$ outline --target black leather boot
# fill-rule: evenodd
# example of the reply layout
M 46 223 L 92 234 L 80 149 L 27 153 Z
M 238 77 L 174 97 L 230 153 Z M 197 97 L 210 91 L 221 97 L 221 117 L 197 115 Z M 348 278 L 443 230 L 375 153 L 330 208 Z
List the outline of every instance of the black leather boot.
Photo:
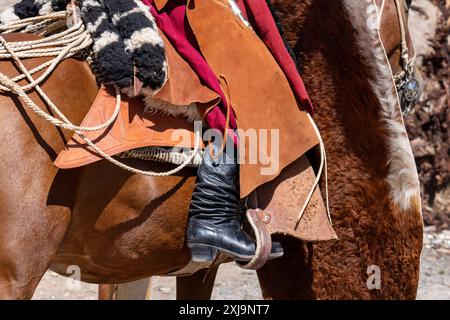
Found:
M 255 242 L 242 228 L 242 223 L 241 219 L 242 207 L 239 197 L 238 176 L 238 166 L 235 156 L 231 158 L 224 153 L 215 162 L 206 150 L 203 161 L 199 168 L 196 183 L 191 202 L 187 232 L 187 245 L 191 249 L 193 261 L 213 261 L 219 251 L 239 261 L 250 261 L 255 254 L 256 246 Z M 274 241 L 272 245 L 271 259 L 283 256 L 283 250 L 280 243 Z

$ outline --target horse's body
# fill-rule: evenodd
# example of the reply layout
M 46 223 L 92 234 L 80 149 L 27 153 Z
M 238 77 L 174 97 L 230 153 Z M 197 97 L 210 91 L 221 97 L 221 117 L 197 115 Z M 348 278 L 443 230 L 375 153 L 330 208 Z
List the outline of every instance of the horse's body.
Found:
M 0 256 L 2 278 L 20 280 L 23 274 L 30 274 L 37 282 L 52 260 L 55 269 L 63 273 L 68 265 L 80 265 L 83 280 L 98 282 L 116 280 L 124 281 L 154 274 L 162 273 L 181 266 L 189 260 L 189 253 L 183 249 L 183 239 L 186 216 L 179 213 L 186 212 L 194 179 L 181 176 L 162 178 L 146 178 L 142 176 L 134 176 L 104 162 L 76 170 L 59 171 L 51 164 L 69 136 L 64 139 L 59 130 L 24 110 L 20 103 L 14 104 L 8 96 L 0 96 L 2 132 L 6 133 L 3 150 L 0 156 L 4 166 L 0 174 L 1 180 L 10 182 L 7 188 L 2 188 L 0 206 L 3 220 Z M 57 82 L 49 82 L 44 88 L 49 95 L 74 121 L 80 121 L 94 99 L 98 89 L 87 65 L 70 59 L 63 63 L 51 77 Z M 13 270 L 2 263 L 13 258 L 16 265 Z M 55 84 L 62 81 L 72 89 L 63 91 Z M 10 64 L 3 61 L 2 71 Z M 30 246 L 30 242 L 39 244 L 39 248 Z M 190 171 L 185 176 L 193 176 L 196 172 Z M 24 283 L 19 282 L 13 286 L 23 287 Z M 18 158 L 22 159 L 19 163 L 10 162 Z M 1 290 L 1 294 L 16 294 Z M 27 264 L 30 259 L 38 263 Z M 118 248 L 114 254 L 112 248 Z
M 422 223 L 417 196 L 412 197 L 409 207 L 396 203 L 389 180 L 392 151 L 387 139 L 389 134 L 379 100 L 369 82 L 372 72 L 356 49 L 356 37 L 348 19 L 342 14 L 343 6 L 339 1 L 317 0 L 294 1 L 278 0 L 273 3 L 279 11 L 286 30 L 286 36 L 300 58 L 305 82 L 317 109 L 316 121 L 322 133 L 328 153 L 331 213 L 339 240 L 315 244 L 279 237 L 284 246 L 285 257 L 270 262 L 258 272 L 264 296 L 272 298 L 414 298 L 416 294 L 422 238 Z M 20 102 L 8 96 L 0 96 L 0 133 L 2 138 L 0 186 L 0 298 L 30 298 L 42 276 L 49 267 L 62 274 L 67 274 L 68 267 L 74 265 L 81 268 L 81 280 L 98 283 L 118 283 L 170 272 L 187 264 L 190 257 L 184 243 L 188 207 L 193 187 L 195 171 L 186 169 L 181 175 L 157 178 L 133 175 L 103 161 L 79 169 L 58 170 L 51 164 L 69 136 L 25 110 Z M 62 63 L 43 87 L 52 100 L 75 122 L 81 122 L 97 92 L 97 86 L 85 63 L 69 60 Z M 381 273 L 381 289 L 371 289 L 366 283 L 370 266 L 379 266 Z M 13 68 L 11 62 L 0 62 L 0 71 L 11 74 Z M 203 290 L 206 297 L 210 291 L 210 281 Z M 149 166 L 136 160 L 132 165 Z M 161 165 L 157 165 L 160 170 L 168 169 Z

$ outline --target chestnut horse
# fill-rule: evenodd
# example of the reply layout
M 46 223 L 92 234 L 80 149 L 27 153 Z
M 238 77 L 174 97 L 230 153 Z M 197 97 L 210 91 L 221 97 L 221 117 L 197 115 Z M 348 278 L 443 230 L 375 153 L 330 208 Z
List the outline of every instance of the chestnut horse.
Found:
M 284 245 L 285 257 L 270 262 L 257 272 L 265 298 L 316 299 L 414 298 L 417 290 L 422 237 L 422 224 L 418 183 L 413 158 L 398 106 L 387 59 L 380 52 L 381 45 L 372 22 L 376 12 L 370 2 L 346 0 L 337 1 L 321 0 L 277 0 L 273 2 L 285 29 L 285 35 L 300 59 L 305 82 L 317 109 L 315 119 L 322 133 L 328 153 L 331 214 L 339 240 L 313 244 L 281 236 L 275 236 Z M 195 170 L 187 169 L 172 177 L 147 177 L 130 174 L 104 161 L 73 170 L 58 170 L 52 163 L 71 135 L 52 126 L 25 109 L 20 101 L 8 94 L 0 97 L 0 132 L 2 139 L 0 182 L 0 299 L 30 299 L 41 278 L 48 268 L 66 276 L 74 265 L 80 268 L 81 280 L 96 283 L 121 283 L 155 275 L 162 275 L 186 266 L 190 258 L 184 239 L 188 207 L 195 178 Z M 98 90 L 93 77 L 85 63 L 70 58 L 61 64 L 42 87 L 49 96 L 73 122 L 81 122 Z M 398 20 L 392 1 L 387 1 L 384 8 L 382 36 L 394 70 L 399 68 L 398 54 L 400 40 Z M 178 298 L 209 298 L 216 270 L 210 270 L 206 282 L 201 284 L 206 271 L 200 271 L 192 276 L 178 279 Z M 167 165 L 130 160 L 129 164 L 143 169 L 166 170 Z M 1 72 L 10 75 L 16 72 L 11 62 L 3 61 L 0 65 Z M 27 66 L 39 64 L 41 59 L 27 59 Z M 375 274 L 381 281 L 371 282 Z

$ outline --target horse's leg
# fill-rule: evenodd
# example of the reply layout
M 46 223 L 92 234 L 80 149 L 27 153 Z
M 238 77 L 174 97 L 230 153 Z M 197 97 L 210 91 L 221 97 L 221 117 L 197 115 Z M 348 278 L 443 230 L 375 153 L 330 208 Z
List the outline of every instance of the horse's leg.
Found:
M 176 292 L 177 300 L 210 300 L 214 284 L 218 269 L 219 266 L 208 269 L 203 269 L 190 276 L 178 277 L 176 281 L 177 285 Z
M 79 170 L 68 170 L 58 171 L 53 165 L 56 156 L 70 137 L 70 131 L 63 132 L 29 111 L 19 99 L 1 93 L 0 98 L 0 134 L 2 138 L 2 146 L 0 156 L 0 299 L 22 299 L 31 298 L 40 280 L 54 259 L 71 220 L 73 202 L 76 196 Z M 44 83 L 43 88 L 56 106 L 60 107 L 69 119 L 75 123 L 80 123 L 98 91 L 94 78 L 91 74 L 87 65 L 74 59 L 69 59 L 61 64 Z M 17 72 L 15 67 L 11 61 L 2 59 L 0 63 L 0 72 L 12 76 Z M 8 41 L 18 41 L 29 40 L 32 36 L 14 34 L 4 38 Z M 30 96 L 43 111 L 49 107 L 33 91 Z M 29 70 L 43 62 L 39 59 L 27 59 L 23 62 Z
M 25 201 L 21 203 L 19 197 L 13 207 L 9 206 L 4 207 L 1 199 L 0 204 L 1 209 L 0 216 L 1 222 L 0 227 L 0 299 L 30 299 L 41 279 L 55 255 L 67 228 L 70 216 L 69 212 L 58 208 L 43 209 L 38 206 L 38 201 Z M 39 202 L 42 206 L 46 202 Z M 23 208 L 24 204 L 30 208 Z
M 315 299 L 314 293 L 311 287 L 312 283 L 312 272 L 310 262 L 311 246 L 301 241 L 295 239 L 283 237 L 279 239 L 275 235 L 273 238 L 281 242 L 284 250 L 284 256 L 274 260 L 268 261 L 265 266 L 257 271 L 257 273 L 264 299 Z
M 333 299 L 370 299 L 370 294 L 361 278 L 360 260 L 350 254 L 344 247 L 351 244 L 346 243 L 339 247 L 338 241 L 331 241 L 321 244 L 308 243 L 292 238 L 274 235 L 274 239 L 282 243 L 284 250 L 284 257 L 270 261 L 261 269 L 257 273 L 263 297 L 270 300 L 300 300 Z M 332 256 L 329 261 L 321 255 L 326 251 Z
M 149 298 L 148 290 L 151 284 L 151 278 L 145 278 L 137 281 L 121 284 L 103 284 L 99 285 L 98 298 L 100 300 L 145 300 Z
M 117 285 L 115 284 L 100 284 L 98 287 L 98 300 L 117 300 L 117 296 L 116 298 L 117 292 Z
M 31 133 L 26 123 L 30 123 L 27 114 L 22 110 L 24 120 L 16 113 L 8 112 L 8 108 L 12 107 L 11 102 L 0 96 L 0 127 L 4 137 L 0 159 L 1 166 L 0 177 L 0 299 L 30 299 L 41 278 L 47 270 L 57 251 L 67 230 L 71 216 L 74 191 L 77 184 L 78 174 L 77 170 L 58 171 L 49 160 L 54 158 L 56 154 L 55 149 L 46 143 L 43 137 L 54 129 L 42 130 L 42 135 L 35 133 L 36 137 Z M 55 193 L 50 192 L 51 188 L 57 190 L 59 195 L 55 198 Z
M 340 239 L 314 243 L 307 243 L 297 240 L 280 236 L 274 236 L 274 240 L 281 241 L 286 255 L 281 258 L 270 261 L 261 269 L 257 271 L 264 299 L 362 299 L 415 299 L 419 280 L 419 268 L 422 239 L 422 230 L 420 216 L 420 212 L 389 216 L 390 221 L 384 221 L 381 215 L 386 213 L 379 209 L 380 217 L 371 219 L 367 216 L 358 220 L 356 215 L 363 211 L 353 212 L 352 219 L 357 220 L 359 224 L 357 229 L 350 223 L 350 219 L 334 218 L 334 227 Z M 378 228 L 376 237 L 372 232 L 373 228 Z

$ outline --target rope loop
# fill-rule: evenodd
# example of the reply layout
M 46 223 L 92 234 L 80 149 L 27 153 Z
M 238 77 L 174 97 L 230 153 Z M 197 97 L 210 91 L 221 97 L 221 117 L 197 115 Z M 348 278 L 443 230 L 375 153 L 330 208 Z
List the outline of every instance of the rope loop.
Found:
M 101 157 L 113 164 L 132 173 L 156 177 L 173 175 L 192 163 L 199 152 L 201 145 L 201 128 L 195 128 L 194 150 L 181 164 L 172 170 L 165 172 L 144 171 L 126 165 L 110 156 L 96 146 L 90 139 L 85 136 L 84 132 L 91 132 L 105 129 L 112 125 L 118 117 L 121 109 L 121 96 L 120 89 L 115 85 L 116 105 L 114 111 L 110 118 L 102 124 L 92 127 L 85 127 L 74 125 L 43 91 L 40 84 L 48 78 L 62 61 L 73 56 L 82 56 L 85 51 L 89 49 L 92 44 L 92 40 L 81 19 L 66 30 L 37 40 L 13 42 L 7 42 L 1 35 L 19 31 L 28 32 L 43 31 L 57 24 L 66 26 L 66 21 L 75 10 L 51 13 L 46 15 L 20 20 L 0 27 L 0 59 L 12 59 L 20 71 L 21 75 L 11 78 L 0 72 L 0 93 L 12 93 L 19 97 L 27 107 L 37 115 L 55 126 L 75 132 L 90 148 Z M 21 60 L 25 58 L 35 58 L 37 57 L 53 57 L 52 59 L 30 70 L 25 67 Z M 51 115 L 40 108 L 26 93 L 31 90 L 35 90 L 56 116 Z M 32 75 L 45 69 L 44 73 L 35 80 Z M 25 79 L 28 81 L 28 85 L 20 86 L 18 82 Z

